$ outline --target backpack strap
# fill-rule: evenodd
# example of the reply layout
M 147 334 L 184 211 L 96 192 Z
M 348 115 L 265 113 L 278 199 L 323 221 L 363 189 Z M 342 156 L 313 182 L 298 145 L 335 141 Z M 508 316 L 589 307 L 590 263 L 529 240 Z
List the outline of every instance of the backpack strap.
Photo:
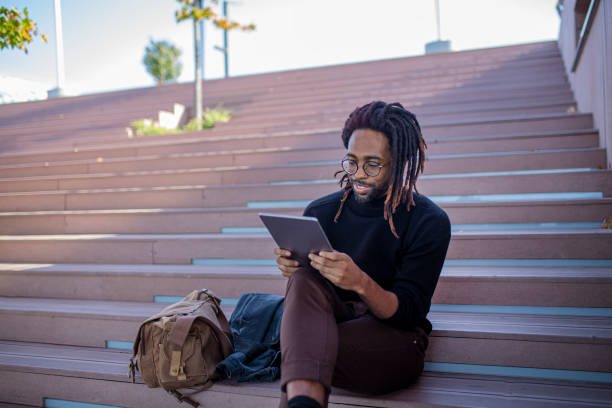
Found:
M 197 319 L 197 316 L 179 316 L 176 320 L 168 336 L 168 343 L 172 346 L 172 350 L 181 350 L 194 321 Z
M 175 398 L 180 402 L 185 402 L 196 408 L 200 407 L 200 403 L 191 398 L 194 395 L 201 392 L 206 390 L 213 385 L 213 381 L 209 379 L 209 381 L 194 391 L 187 394 L 182 393 L 176 390 L 167 390 L 168 393 Z
M 139 328 L 136 338 L 133 345 L 133 354 L 130 360 L 129 369 L 127 374 L 128 378 L 132 378 L 132 383 L 135 383 L 136 378 L 135 377 L 135 371 L 136 365 L 135 359 L 138 352 L 138 348 L 141 342 L 143 332 L 144 328 L 144 322 Z M 145 344 L 146 343 L 142 342 L 142 354 L 145 354 Z
M 221 327 L 222 330 L 226 335 L 230 342 L 231 343 L 232 342 L 232 338 L 231 329 L 228 321 L 220 306 L 220 302 L 216 297 L 212 297 L 217 307 L 217 318 Z M 232 347 L 231 346 L 233 352 L 233 345 Z
M 168 341 L 171 347 L 171 371 L 172 375 L 178 375 L 179 371 L 181 352 L 183 345 L 194 322 L 199 319 L 207 323 L 216 334 L 221 346 L 224 358 L 233 353 L 233 346 L 226 330 L 229 330 L 229 325 L 223 313 L 219 311 L 218 315 L 219 323 L 222 327 L 222 331 L 218 329 L 217 325 L 208 319 L 202 316 L 182 316 L 177 318 L 168 336 Z
M 220 326 L 222 330 L 226 335 L 231 344 L 232 341 L 232 335 L 230 326 L 228 321 L 226 317 L 221 308 L 221 300 L 211 292 L 207 289 L 202 289 L 198 294 L 198 299 L 201 299 L 202 295 L 206 294 L 209 298 L 216 306 L 216 315 Z M 233 347 L 232 345 L 231 350 L 228 354 L 232 354 L 230 353 L 233 352 Z
M 185 375 L 182 371 L 181 362 L 182 348 L 194 321 L 197 319 L 197 316 L 182 316 L 177 318 L 168 336 L 168 341 L 171 351 L 170 374 L 174 376 L 178 376 L 179 379 L 186 379 Z
M 218 315 L 218 319 L 221 326 L 222 330 L 219 337 L 224 357 L 224 358 L 232 354 L 234 350 L 232 342 L 231 330 L 228 322 L 226 318 L 222 312 Z

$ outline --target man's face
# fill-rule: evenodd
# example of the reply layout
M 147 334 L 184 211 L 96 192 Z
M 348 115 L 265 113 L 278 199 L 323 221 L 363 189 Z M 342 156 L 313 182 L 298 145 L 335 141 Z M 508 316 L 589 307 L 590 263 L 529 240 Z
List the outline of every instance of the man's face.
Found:
M 391 171 L 391 153 L 387 138 L 383 133 L 369 129 L 357 129 L 350 136 L 346 157 L 355 161 L 358 165 L 358 169 L 356 173 L 349 176 L 350 181 L 353 188 L 354 196 L 358 202 L 367 202 L 379 197 L 386 193 L 389 183 Z M 367 163 L 377 164 L 383 166 L 378 175 L 373 177 L 366 174 L 363 167 Z

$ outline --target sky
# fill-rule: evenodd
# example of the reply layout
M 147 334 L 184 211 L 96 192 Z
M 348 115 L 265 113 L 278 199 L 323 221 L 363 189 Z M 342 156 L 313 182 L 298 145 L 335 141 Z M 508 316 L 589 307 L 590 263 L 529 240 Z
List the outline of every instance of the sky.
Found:
M 229 3 L 229 18 L 245 24 L 254 23 L 258 27 L 252 32 L 233 31 L 229 33 L 229 75 L 235 76 L 364 61 L 422 55 L 426 43 L 437 40 L 437 33 L 434 0 L 240 0 Z M 65 91 L 70 94 L 84 94 L 156 85 L 142 63 L 145 48 L 151 39 L 168 41 L 183 51 L 180 60 L 184 68 L 178 82 L 193 82 L 193 25 L 188 21 L 176 23 L 174 13 L 179 7 L 177 0 L 61 0 L 62 12 L 65 77 Z M 451 49 L 455 51 L 557 39 L 560 19 L 555 10 L 556 0 L 439 0 L 441 40 L 451 40 Z M 30 86 L 39 94 L 56 86 L 55 31 L 52 0 L 0 0 L 2 6 L 27 7 L 31 17 L 49 40 L 45 45 L 38 36 L 28 47 L 29 52 L 5 49 L 0 52 L 0 93 L 27 93 Z M 223 77 L 223 55 L 213 47 L 222 45 L 222 31 L 207 22 L 205 28 L 205 79 Z M 220 6 L 211 5 L 220 12 Z

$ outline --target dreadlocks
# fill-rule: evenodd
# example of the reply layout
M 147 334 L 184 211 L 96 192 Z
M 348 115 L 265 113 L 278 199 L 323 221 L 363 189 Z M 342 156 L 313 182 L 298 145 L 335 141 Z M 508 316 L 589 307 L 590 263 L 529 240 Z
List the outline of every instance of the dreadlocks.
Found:
M 415 204 L 412 191 L 418 192 L 415 185 L 419 174 L 423 172 L 424 166 L 426 144 L 422 136 L 420 126 L 414 114 L 405 109 L 400 103 L 387 104 L 381 101 L 375 101 L 357 108 L 349 115 L 342 132 L 342 139 L 344 146 L 348 148 L 349 139 L 354 131 L 358 129 L 369 129 L 383 133 L 388 139 L 392 160 L 390 182 L 386 192 L 386 197 L 384 205 L 384 217 L 389 223 L 392 232 L 395 237 L 399 238 L 394 225 L 392 216 L 400 203 L 406 203 L 408 212 Z M 336 223 L 340 216 L 344 205 L 352 189 L 348 174 L 344 174 L 338 183 L 345 191 L 340 206 L 334 219 Z M 336 175 L 343 172 L 339 171 Z

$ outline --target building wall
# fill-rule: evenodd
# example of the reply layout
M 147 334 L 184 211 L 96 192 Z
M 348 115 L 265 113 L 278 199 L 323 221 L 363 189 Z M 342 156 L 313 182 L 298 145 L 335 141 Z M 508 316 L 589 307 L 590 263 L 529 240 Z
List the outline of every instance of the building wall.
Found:
M 576 27 L 574 12 L 577 0 L 564 0 L 559 37 L 559 45 L 570 83 L 574 93 L 579 111 L 593 113 L 595 127 L 599 130 L 600 146 L 607 148 L 607 158 L 608 168 L 612 168 L 612 0 L 600 0 L 593 23 L 575 72 L 571 72 L 577 49 L 577 31 L 580 32 L 580 27 Z

